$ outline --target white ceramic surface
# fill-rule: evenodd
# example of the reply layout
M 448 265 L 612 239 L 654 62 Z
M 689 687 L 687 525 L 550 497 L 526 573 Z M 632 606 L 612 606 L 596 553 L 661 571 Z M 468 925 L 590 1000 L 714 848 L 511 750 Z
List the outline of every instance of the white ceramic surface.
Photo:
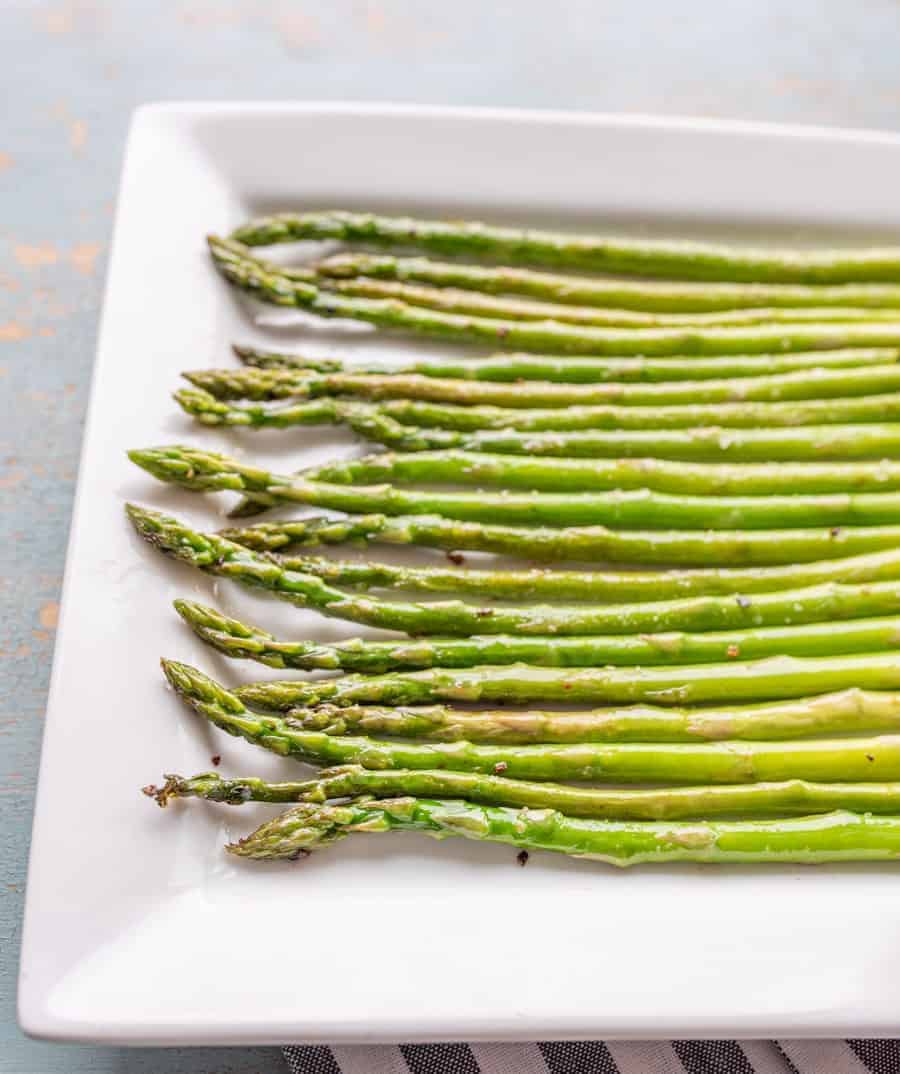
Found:
M 359 631 L 244 594 L 165 562 L 131 534 L 121 512 L 124 499 L 165 507 L 211 526 L 221 520 L 222 503 L 167 491 L 126 462 L 126 447 L 185 440 L 243 452 L 286 468 L 354 449 L 350 439 L 318 429 L 278 435 L 221 435 L 191 426 L 168 399 L 181 368 L 229 364 L 229 339 L 267 340 L 321 354 L 400 355 L 414 349 L 363 330 L 340 333 L 252 323 L 250 307 L 230 294 L 208 265 L 203 233 L 227 230 L 249 214 L 280 207 L 359 207 L 618 230 L 807 241 L 900 238 L 900 137 L 889 135 L 638 117 L 328 105 L 184 105 L 146 107 L 137 114 L 130 137 L 70 547 L 37 799 L 20 980 L 20 1020 L 27 1032 L 48 1038 L 155 1044 L 574 1037 L 888 1035 L 900 1031 L 895 969 L 900 955 L 900 873 L 889 867 L 612 869 L 536 853 L 522 870 L 509 848 L 411 836 L 359 837 L 297 866 L 261 866 L 229 860 L 220 847 L 273 810 L 182 804 L 159 812 L 137 790 L 166 771 L 206 771 L 212 754 L 222 754 L 222 772 L 272 774 L 301 770 L 201 726 L 162 685 L 157 657 L 186 658 L 229 682 L 265 675 L 259 667 L 228 664 L 190 637 L 169 606 L 177 594 L 198 596 L 278 632 L 338 639 Z

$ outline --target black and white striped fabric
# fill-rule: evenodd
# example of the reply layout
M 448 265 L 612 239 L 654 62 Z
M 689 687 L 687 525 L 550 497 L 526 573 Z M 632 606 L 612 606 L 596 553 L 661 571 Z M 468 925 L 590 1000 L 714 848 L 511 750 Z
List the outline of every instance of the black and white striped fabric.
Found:
M 283 1051 L 291 1074 L 900 1074 L 900 1040 L 887 1039 L 859 1040 L 793 1040 L 705 1041 L 701 1040 L 549 1042 L 516 1044 L 502 1043 L 451 1043 L 386 1046 L 286 1046 Z

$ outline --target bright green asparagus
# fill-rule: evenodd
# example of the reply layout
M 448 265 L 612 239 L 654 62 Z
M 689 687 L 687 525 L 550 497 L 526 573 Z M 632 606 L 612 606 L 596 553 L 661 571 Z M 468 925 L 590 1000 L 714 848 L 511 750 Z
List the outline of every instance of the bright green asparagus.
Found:
M 515 429 L 525 431 L 569 431 L 603 429 L 674 429 L 715 426 L 725 428 L 789 427 L 798 425 L 871 423 L 900 420 L 900 392 L 833 399 L 802 400 L 787 402 L 760 402 L 659 406 L 623 406 L 614 404 L 525 409 L 444 403 L 407 399 L 386 400 L 379 403 L 379 411 L 405 424 L 424 428 L 433 427 L 463 431 Z M 269 405 L 276 411 L 305 405 L 286 401 L 281 403 L 257 404 L 261 409 Z M 315 406 L 315 400 L 306 405 Z
M 250 659 L 277 668 L 328 669 L 373 673 L 432 667 L 457 668 L 521 662 L 540 666 L 573 667 L 709 663 L 739 659 L 754 660 L 776 655 L 818 656 L 889 650 L 900 645 L 900 618 L 888 617 L 785 627 L 750 628 L 694 634 L 681 632 L 651 634 L 565 637 L 475 636 L 468 638 L 431 638 L 412 641 L 352 641 L 327 644 L 311 641 L 281 641 L 259 628 L 249 626 L 195 602 L 175 600 L 176 610 L 201 638 L 228 657 Z
M 346 425 L 373 442 L 404 452 L 450 449 L 550 457 L 609 458 L 651 457 L 690 461 L 737 461 L 750 462 L 807 461 L 897 458 L 900 453 L 900 424 L 814 425 L 795 428 L 722 428 L 717 425 L 682 429 L 606 430 L 537 433 L 515 430 L 466 432 L 404 425 L 385 412 L 384 405 L 342 403 L 328 399 L 274 407 L 263 404 L 238 405 L 218 400 L 203 390 L 182 390 L 173 395 L 184 411 L 203 424 L 253 428 L 327 424 Z
M 851 584 L 900 579 L 900 549 L 894 548 L 864 555 L 771 567 L 745 568 L 705 568 L 657 571 L 580 571 L 540 568 L 508 569 L 465 569 L 459 564 L 448 567 L 429 565 L 418 567 L 278 553 L 278 548 L 290 545 L 292 523 L 233 531 L 237 543 L 278 555 L 276 562 L 287 569 L 313 575 L 336 586 L 366 589 L 391 588 L 437 593 L 453 593 L 496 599 L 620 603 L 660 600 L 697 595 L 771 592 L 833 582 Z
M 900 780 L 900 735 L 784 741 L 736 741 L 680 743 L 588 743 L 509 746 L 477 745 L 466 742 L 428 743 L 339 736 L 299 729 L 288 717 L 255 714 L 244 705 L 238 696 L 189 666 L 165 660 L 162 667 L 173 688 L 199 715 L 224 731 L 277 754 L 320 766 L 359 764 L 368 769 L 445 769 L 543 781 L 563 780 L 618 783 L 731 784 L 805 779 L 827 782 L 880 782 Z
M 855 348 L 846 350 L 724 356 L 705 358 L 691 357 L 629 358 L 574 357 L 503 353 L 483 357 L 451 360 L 443 357 L 437 360 L 422 359 L 388 367 L 394 371 L 432 377 L 509 383 L 524 380 L 535 380 L 562 383 L 597 383 L 606 381 L 649 382 L 746 377 L 822 368 L 851 368 L 897 362 L 898 352 L 890 348 Z M 352 365 L 336 359 L 307 357 L 291 353 L 275 352 L 236 344 L 232 349 L 245 365 L 257 369 L 327 372 L 366 371 L 369 367 Z M 372 370 L 385 372 L 382 365 Z
M 550 457 L 615 458 L 651 457 L 689 461 L 776 462 L 899 458 L 900 454 L 900 424 L 826 425 L 791 428 L 724 428 L 714 425 L 684 429 L 620 430 L 533 433 L 514 430 L 461 432 L 441 429 L 424 429 L 403 425 L 385 413 L 382 408 L 354 406 L 339 417 L 361 436 L 399 451 L 441 450 L 451 448 L 468 451 Z M 220 412 L 209 414 L 186 407 L 195 417 L 213 424 L 251 424 L 244 412 L 207 398 Z
M 649 631 L 687 630 L 696 631 L 874 617 L 900 612 L 900 580 L 855 585 L 833 583 L 753 596 L 710 596 L 618 605 L 546 605 L 480 607 L 455 600 L 423 603 L 385 601 L 365 596 L 352 596 L 330 586 L 317 577 L 285 568 L 271 557 L 254 552 L 220 536 L 200 533 L 161 513 L 128 505 L 128 514 L 138 533 L 162 552 L 207 572 L 261 589 L 300 606 L 314 608 L 328 616 L 416 635 L 480 635 L 484 634 L 563 635 L 631 634 Z
M 547 850 L 621 867 L 651 863 L 688 862 L 724 864 L 776 863 L 818 864 L 831 862 L 895 860 L 900 854 L 900 818 L 838 811 L 819 816 L 766 820 L 666 822 L 613 821 L 572 818 L 550 809 L 515 809 L 450 800 L 403 798 L 374 801 L 367 797 L 342 805 L 298 805 L 226 848 L 238 856 L 261 860 L 292 859 L 327 846 L 354 832 L 417 831 L 441 840 L 449 836 L 507 844 L 522 851 Z
M 650 458 L 644 459 L 593 460 L 558 458 L 547 459 L 449 450 L 441 452 L 393 453 L 386 452 L 343 460 L 303 472 L 306 479 L 335 484 L 360 484 L 403 483 L 476 485 L 537 491 L 570 492 L 593 490 L 646 488 L 669 493 L 700 495 L 739 495 L 804 494 L 831 492 L 885 492 L 900 488 L 900 461 L 881 460 L 874 462 L 769 464 L 690 463 Z
M 560 275 L 513 267 L 476 265 L 458 262 L 438 262 L 418 257 L 398 257 L 347 252 L 321 259 L 313 266 L 319 275 L 341 279 L 362 276 L 468 289 L 491 294 L 520 294 L 531 298 L 561 303 L 672 313 L 701 312 L 766 307 L 797 307 L 850 306 L 870 308 L 900 308 L 900 285 L 859 284 L 804 286 L 777 284 L 746 284 L 604 279 Z
M 223 530 L 222 536 L 250 548 L 268 550 L 289 546 L 318 546 L 351 542 L 425 546 L 453 551 L 485 551 L 559 563 L 567 561 L 664 565 L 668 567 L 723 566 L 761 566 L 800 563 L 895 549 L 900 543 L 900 526 L 856 527 L 833 527 L 826 529 L 739 530 L 725 531 L 681 530 L 615 530 L 600 526 L 557 528 L 521 527 L 458 521 L 423 515 L 400 516 L 370 515 L 339 519 L 312 517 Z
M 252 220 L 232 233 L 236 241 L 253 246 L 309 239 L 330 239 L 404 247 L 414 246 L 441 255 L 472 255 L 586 271 L 683 278 L 758 282 L 821 283 L 900 281 L 900 249 L 891 247 L 809 251 L 747 248 L 723 244 L 561 233 L 487 225 L 477 222 L 427 220 L 334 210 L 317 212 L 287 213 Z
M 446 287 L 421 286 L 410 282 L 387 281 L 363 276 L 349 278 L 325 277 L 308 268 L 288 268 L 256 257 L 255 261 L 268 273 L 278 273 L 293 281 L 318 285 L 343 296 L 400 301 L 408 305 L 437 311 L 522 322 L 534 321 L 613 328 L 646 328 L 676 326 L 729 326 L 786 323 L 849 323 L 863 321 L 897 321 L 900 317 L 900 308 L 831 306 L 817 307 L 757 307 L 708 312 L 640 312 L 618 308 L 582 306 L 541 301 L 505 295 L 495 296 L 471 290 Z
M 347 372 L 319 373 L 289 369 L 209 369 L 184 372 L 185 379 L 218 398 L 259 400 L 315 398 L 346 395 L 376 401 L 389 399 L 433 401 L 467 405 L 488 405 L 518 409 L 541 407 L 545 408 L 616 404 L 624 406 L 698 405 L 725 402 L 767 402 L 845 398 L 896 392 L 900 387 L 900 364 L 894 363 L 846 369 L 814 369 L 769 375 L 709 380 L 648 383 L 563 384 L 541 381 L 511 384 L 443 378 L 396 372 Z
M 144 792 L 164 808 L 172 798 L 194 797 L 235 806 L 254 801 L 274 803 L 319 802 L 365 794 L 381 798 L 406 796 L 465 800 L 492 805 L 558 810 L 569 816 L 614 820 L 704 819 L 711 817 L 801 816 L 841 809 L 900 817 L 900 783 L 814 783 L 800 780 L 772 783 L 655 788 L 593 788 L 509 779 L 502 776 L 435 770 L 370 770 L 354 765 L 319 771 L 317 779 L 274 783 L 251 777 L 225 778 L 214 772 L 187 778 L 167 774 L 162 785 L 143 787 Z
M 284 428 L 298 425 L 347 424 L 368 436 L 365 420 L 371 416 L 389 418 L 404 425 L 466 432 L 515 430 L 521 433 L 620 430 L 712 429 L 721 436 L 721 430 L 751 428 L 774 429 L 808 425 L 830 425 L 896 422 L 900 417 L 900 392 L 858 397 L 763 403 L 686 404 L 667 406 L 625 406 L 614 404 L 540 408 L 524 408 L 432 402 L 408 399 L 392 399 L 373 404 L 348 404 L 330 396 L 312 400 L 294 396 L 274 401 L 225 402 L 200 389 L 181 389 L 173 396 L 183 409 L 205 423 Z M 429 446 L 468 446 L 452 438 Z
M 779 656 L 762 660 L 698 665 L 560 669 L 519 664 L 460 669 L 433 668 L 380 675 L 347 675 L 337 679 L 267 681 L 243 684 L 234 693 L 250 706 L 268 711 L 283 711 L 322 703 L 395 705 L 428 704 L 438 701 L 491 703 L 548 702 L 578 704 L 618 704 L 644 702 L 663 705 L 689 705 L 728 702 L 780 700 L 857 687 L 868 690 L 895 690 L 900 688 L 900 654 L 893 652 L 806 658 Z
M 472 710 L 442 705 L 426 705 L 386 707 L 371 705 L 339 706 L 327 704 L 291 710 L 292 726 L 334 735 L 360 734 L 446 742 L 465 741 L 498 745 L 607 742 L 683 742 L 731 739 L 759 741 L 796 739 L 819 735 L 851 735 L 861 733 L 897 732 L 900 727 L 900 693 L 868 692 L 853 688 L 841 692 L 767 703 L 691 708 L 632 705 L 626 707 L 571 711 Z
M 676 495 L 641 488 L 598 492 L 558 493 L 500 493 L 406 490 L 387 485 L 362 486 L 326 484 L 249 466 L 226 456 L 180 445 L 129 450 L 129 459 L 159 480 L 196 492 L 235 491 L 269 507 L 285 503 L 309 505 L 352 513 L 385 513 L 393 515 L 439 515 L 447 519 L 535 526 L 585 526 L 599 524 L 632 529 L 767 529 L 797 527 L 900 524 L 900 492 L 801 494 L 739 497 Z
M 270 270 L 252 258 L 239 242 L 210 237 L 209 244 L 214 263 L 227 282 L 263 301 L 281 306 L 301 308 L 323 317 L 340 317 L 363 321 L 390 330 L 464 342 L 487 342 L 525 351 L 591 355 L 632 355 L 733 354 L 840 349 L 851 347 L 894 347 L 900 344 L 900 324 L 892 321 L 734 326 L 687 326 L 652 328 L 605 328 L 567 324 L 551 321 L 514 321 L 445 312 L 388 299 L 354 298 Z

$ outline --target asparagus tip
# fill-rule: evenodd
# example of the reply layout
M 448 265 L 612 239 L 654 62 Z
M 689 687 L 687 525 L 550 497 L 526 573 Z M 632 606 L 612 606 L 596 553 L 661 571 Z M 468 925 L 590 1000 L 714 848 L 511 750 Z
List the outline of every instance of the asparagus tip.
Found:
M 166 517 L 162 513 L 131 502 L 126 502 L 125 507 L 126 515 L 140 534 L 145 537 L 154 532 Z
M 212 705 L 232 715 L 246 714 L 246 708 L 234 693 L 197 669 L 187 664 L 162 657 L 160 662 L 164 675 L 171 686 L 187 703 L 195 706 Z
M 235 843 L 227 844 L 225 849 L 236 856 L 272 860 L 296 860 L 308 857 L 312 850 L 325 847 L 344 837 L 343 823 L 347 820 L 341 807 L 332 807 L 306 803 L 294 807 L 258 828 Z

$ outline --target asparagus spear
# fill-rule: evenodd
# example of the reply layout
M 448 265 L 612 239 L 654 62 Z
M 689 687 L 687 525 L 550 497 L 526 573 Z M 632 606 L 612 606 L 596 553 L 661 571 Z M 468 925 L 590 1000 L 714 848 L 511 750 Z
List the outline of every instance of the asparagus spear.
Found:
M 164 659 L 163 670 L 177 693 L 202 717 L 228 733 L 273 752 L 319 766 L 359 764 L 368 769 L 436 769 L 497 774 L 497 769 L 509 779 L 627 783 L 655 782 L 681 784 L 748 783 L 804 779 L 827 782 L 879 782 L 900 780 L 900 735 L 762 742 L 736 741 L 680 743 L 554 744 L 512 746 L 478 745 L 465 742 L 440 743 L 390 742 L 363 737 L 346 737 L 299 729 L 287 718 L 250 712 L 238 696 L 189 666 Z
M 537 491 L 569 492 L 574 491 L 645 488 L 670 493 L 700 495 L 733 495 L 806 494 L 831 492 L 885 492 L 900 488 L 900 462 L 884 460 L 873 462 L 769 464 L 727 464 L 689 463 L 651 458 L 643 459 L 592 460 L 557 458 L 546 459 L 448 450 L 439 452 L 381 453 L 339 461 L 303 472 L 306 479 L 335 484 L 375 484 L 389 482 L 490 486 Z
M 643 489 L 571 493 L 500 493 L 406 490 L 387 485 L 359 486 L 325 484 L 248 466 L 226 456 L 181 446 L 129 450 L 129 458 L 159 480 L 193 491 L 237 491 L 266 506 L 296 503 L 349 512 L 400 515 L 437 514 L 449 519 L 478 522 L 495 521 L 517 525 L 581 526 L 601 524 L 627 528 L 752 529 L 823 526 L 900 524 L 900 493 L 894 492 L 739 497 L 675 495 Z
M 452 360 L 442 358 L 438 360 L 420 359 L 408 364 L 390 367 L 397 371 L 432 377 L 482 381 L 511 382 L 534 380 L 569 383 L 627 382 L 692 380 L 755 376 L 821 368 L 851 368 L 897 362 L 898 351 L 890 348 L 855 348 L 843 350 L 708 357 L 627 358 L 575 357 L 499 353 L 486 357 Z M 360 367 L 349 365 L 336 359 L 311 358 L 292 353 L 275 352 L 234 344 L 233 351 L 246 366 L 259 369 L 325 372 L 359 371 Z
M 810 864 L 846 861 L 895 860 L 900 854 L 900 818 L 838 811 L 819 816 L 776 820 L 694 821 L 686 823 L 594 820 L 569 817 L 550 809 L 529 810 L 480 805 L 460 801 L 405 798 L 374 801 L 364 798 L 342 805 L 298 805 L 226 848 L 238 856 L 261 860 L 292 859 L 324 847 L 353 832 L 417 831 L 441 839 L 451 836 L 502 843 L 525 850 L 548 850 L 621 867 L 647 863 L 694 862 L 713 864 L 792 863 Z
M 508 295 L 494 295 L 463 288 L 426 286 L 363 276 L 346 277 L 322 276 L 314 268 L 286 266 L 257 257 L 251 258 L 262 272 L 297 284 L 324 287 L 334 294 L 351 298 L 396 300 L 412 307 L 422 307 L 434 311 L 519 322 L 543 322 L 613 328 L 736 326 L 782 323 L 786 324 L 873 321 L 896 322 L 900 314 L 900 308 L 860 307 L 827 304 L 821 307 L 780 306 L 731 309 L 708 312 L 651 312 L 530 300 Z M 250 250 L 231 240 L 227 244 L 232 252 L 250 258 Z M 284 293 L 279 289 L 272 299 L 281 305 Z
M 463 432 L 443 429 L 417 428 L 400 423 L 386 413 L 383 405 L 349 404 L 326 399 L 273 409 L 264 405 L 238 406 L 221 401 L 203 391 L 183 390 L 173 394 L 182 409 L 203 424 L 256 428 L 264 426 L 289 427 L 307 418 L 311 424 L 345 424 L 367 439 L 402 452 L 452 449 L 550 457 L 611 458 L 651 457 L 690 461 L 806 461 L 895 458 L 900 450 L 900 424 L 825 425 L 784 428 L 724 429 L 718 426 L 665 430 L 604 430 L 534 433 L 516 430 Z
M 655 788 L 593 788 L 510 779 L 500 776 L 433 770 L 398 770 L 374 771 L 353 765 L 320 771 L 316 780 L 271 783 L 252 777 L 224 778 L 213 772 L 188 778 L 167 774 L 162 785 L 145 787 L 144 792 L 164 808 L 172 798 L 195 797 L 236 806 L 251 801 L 275 803 L 317 802 L 365 794 L 380 798 L 404 796 L 459 799 L 491 805 L 558 810 L 569 816 L 613 820 L 663 820 L 738 816 L 749 817 L 806 815 L 840 809 L 883 815 L 900 815 L 900 783 L 814 783 L 800 780 L 772 783 Z
M 894 281 L 900 279 L 900 248 L 872 248 L 808 251 L 742 248 L 724 244 L 572 234 L 486 225 L 479 222 L 455 222 L 424 220 L 335 210 L 322 212 L 286 213 L 252 220 L 235 231 L 232 238 L 252 247 L 306 239 L 334 239 L 403 247 L 413 246 L 444 255 L 482 255 L 518 263 L 536 263 L 577 270 L 667 277 L 758 282 L 828 283 Z
M 345 252 L 319 260 L 314 267 L 319 275 L 341 279 L 362 275 L 370 277 L 470 289 L 490 294 L 518 294 L 537 299 L 563 303 L 612 307 L 660 312 L 705 312 L 762 307 L 818 307 L 835 305 L 874 308 L 900 308 L 900 287 L 895 285 L 859 284 L 804 286 L 777 284 L 743 284 L 603 279 L 558 275 L 514 267 L 497 267 L 454 262 L 437 262 L 422 258 Z
M 557 528 L 519 527 L 482 523 L 467 523 L 434 516 L 400 516 L 370 515 L 341 519 L 311 517 L 226 530 L 220 535 L 247 547 L 268 550 L 289 546 L 311 546 L 356 542 L 422 546 L 458 551 L 486 551 L 535 560 L 643 564 L 661 564 L 668 567 L 721 566 L 762 566 L 800 563 L 894 549 L 900 542 L 900 526 L 805 529 L 718 531 L 676 530 L 612 530 L 601 526 Z
M 426 443 L 428 447 L 470 447 L 473 442 L 447 437 L 422 441 L 419 430 L 435 428 L 467 433 L 512 431 L 516 433 L 616 430 L 693 430 L 704 428 L 721 439 L 723 429 L 763 428 L 770 439 L 773 429 L 796 426 L 894 422 L 900 419 L 900 392 L 848 398 L 761 403 L 683 404 L 667 406 L 625 406 L 613 404 L 542 408 L 524 408 L 469 405 L 401 399 L 386 400 L 374 405 L 344 403 L 328 396 L 313 401 L 292 396 L 276 401 L 225 402 L 200 389 L 183 389 L 173 394 L 180 407 L 205 423 L 283 428 L 299 425 L 347 424 L 363 435 L 409 450 L 408 443 Z M 388 435 L 378 423 L 381 418 L 417 428 L 410 442 L 404 439 L 404 431 L 392 426 Z
M 128 505 L 128 514 L 138 533 L 161 551 L 206 572 L 259 588 L 300 606 L 315 608 L 328 616 L 411 634 L 481 635 L 510 633 L 531 635 L 600 634 L 627 634 L 645 631 L 725 629 L 740 626 L 758 626 L 873 617 L 900 612 L 900 580 L 849 586 L 835 583 L 749 597 L 694 597 L 668 601 L 596 606 L 535 605 L 524 607 L 481 607 L 457 601 L 423 603 L 382 601 L 371 597 L 351 596 L 326 584 L 319 578 L 283 567 L 269 556 L 257 554 L 220 536 L 200 533 L 161 513 Z
M 281 641 L 259 628 L 249 626 L 194 602 L 175 600 L 176 611 L 203 640 L 229 657 L 251 659 L 274 667 L 310 670 L 322 668 L 375 673 L 431 667 L 457 668 L 522 662 L 534 665 L 558 667 L 711 663 L 737 659 L 754 660 L 780 654 L 817 656 L 888 650 L 900 645 L 900 618 L 890 617 L 784 627 L 750 628 L 694 634 L 679 632 L 653 634 L 570 637 L 474 636 L 466 639 L 433 638 L 410 641 L 366 642 L 359 640 L 329 644 L 307 641 Z
M 900 579 L 900 548 L 858 556 L 765 568 L 705 568 L 657 571 L 578 571 L 538 568 L 507 570 L 445 568 L 433 565 L 413 567 L 278 553 L 277 549 L 291 540 L 290 524 L 276 524 L 270 529 L 263 526 L 235 532 L 236 542 L 277 556 L 276 562 L 285 568 L 312 575 L 338 586 L 356 588 L 398 588 L 440 593 L 451 592 L 496 599 L 623 603 L 634 601 L 662 600 L 695 595 L 773 592 L 836 581 L 851 584 Z
M 393 330 L 459 341 L 499 343 L 525 351 L 594 355 L 631 355 L 734 354 L 841 349 L 855 346 L 894 347 L 900 344 L 900 324 L 887 321 L 872 323 L 862 322 L 735 326 L 688 326 L 653 328 L 605 328 L 565 324 L 552 321 L 523 322 L 449 313 L 388 299 L 355 298 L 322 289 L 314 284 L 271 271 L 250 256 L 240 243 L 210 236 L 209 244 L 214 263 L 227 281 L 263 301 L 281 306 L 302 308 L 320 316 L 350 318 Z
M 854 687 L 871 690 L 895 690 L 900 688 L 900 654 L 893 652 L 840 656 L 800 658 L 780 656 L 763 660 L 677 666 L 562 669 L 521 664 L 460 669 L 433 668 L 375 676 L 349 675 L 337 679 L 268 681 L 245 684 L 235 689 L 235 695 L 252 707 L 272 711 L 283 711 L 325 702 L 342 705 L 364 704 L 405 705 L 445 701 L 468 702 L 555 702 L 576 704 L 649 702 L 664 705 L 779 700 Z
M 462 431 L 515 429 L 525 431 L 570 431 L 604 429 L 679 429 L 697 427 L 749 428 L 864 423 L 900 420 L 900 392 L 859 397 L 783 402 L 753 402 L 691 405 L 627 406 L 611 404 L 525 409 L 443 403 L 403 399 L 382 401 L 379 405 L 379 411 L 405 424 L 422 428 L 435 427 Z M 279 406 L 287 411 L 293 403 L 270 404 L 277 411 Z
M 770 402 L 862 396 L 896 392 L 900 387 L 900 364 L 893 363 L 846 369 L 813 369 L 759 376 L 696 381 L 692 380 L 644 384 L 615 383 L 570 385 L 541 381 L 509 384 L 434 377 L 412 373 L 338 372 L 324 373 L 284 368 L 209 369 L 189 371 L 183 374 L 188 381 L 218 398 L 264 400 L 345 395 L 372 400 L 405 399 L 472 405 L 484 404 L 516 409 L 542 407 L 546 408 L 614 404 L 625 406 L 696 405 L 726 402 Z
M 891 321 L 900 318 L 900 309 L 858 308 L 843 306 L 828 306 L 817 308 L 789 307 L 750 308 L 709 312 L 645 312 L 546 302 L 506 296 L 495 296 L 470 290 L 417 285 L 413 283 L 388 281 L 361 276 L 347 279 L 322 277 L 307 269 L 291 269 L 256 258 L 267 272 L 279 272 L 290 279 L 326 286 L 331 291 L 351 297 L 398 300 L 407 304 L 457 314 L 470 314 L 482 317 L 508 319 L 512 321 L 552 321 L 565 324 L 620 328 L 625 327 L 642 328 L 676 326 L 755 325 L 766 323 L 849 323 L 863 321 Z
M 896 733 L 900 724 L 900 693 L 868 692 L 854 688 L 840 692 L 779 702 L 694 708 L 677 708 L 646 705 L 574 711 L 467 710 L 443 705 L 389 706 L 362 705 L 340 706 L 326 704 L 291 711 L 292 726 L 336 735 L 359 734 L 447 742 L 463 741 L 501 745 L 608 742 L 683 742 L 731 739 L 762 741 L 797 739 L 812 736 L 888 732 Z

